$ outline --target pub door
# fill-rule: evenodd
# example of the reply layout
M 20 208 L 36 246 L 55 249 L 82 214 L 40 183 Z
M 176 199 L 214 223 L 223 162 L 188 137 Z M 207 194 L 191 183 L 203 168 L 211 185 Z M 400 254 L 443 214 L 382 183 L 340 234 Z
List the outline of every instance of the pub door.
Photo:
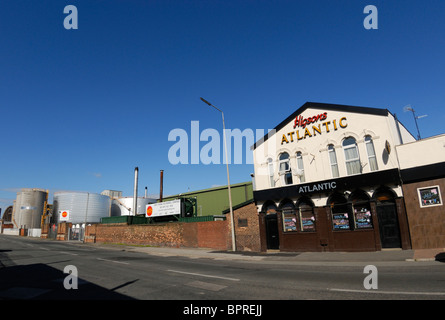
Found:
M 380 236 L 382 248 L 401 248 L 401 240 L 397 215 L 397 211 L 395 203 L 381 203 L 376 206 L 377 211 L 377 215 L 379 223 Z
M 266 232 L 267 249 L 279 249 L 279 236 L 278 225 L 277 214 L 269 214 L 265 216 Z

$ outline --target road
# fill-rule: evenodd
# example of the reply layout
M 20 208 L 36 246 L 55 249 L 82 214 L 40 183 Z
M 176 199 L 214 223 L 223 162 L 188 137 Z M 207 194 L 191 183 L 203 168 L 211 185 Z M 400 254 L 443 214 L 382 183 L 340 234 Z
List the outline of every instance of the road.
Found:
M 78 242 L 65 242 L 13 236 L 0 235 L 0 299 L 70 299 L 89 300 L 93 299 L 108 300 L 172 300 L 205 301 L 227 300 L 234 301 L 287 300 L 445 300 L 445 264 L 440 262 L 399 262 L 393 265 L 385 264 L 377 266 L 377 289 L 365 289 L 364 280 L 367 275 L 364 271 L 365 264 L 361 265 L 356 263 L 336 265 L 327 263 L 300 263 L 283 259 L 275 261 L 212 259 L 154 255 L 120 246 L 85 244 Z M 63 273 L 68 265 L 78 273 L 77 289 L 65 289 L 65 281 L 76 274 Z

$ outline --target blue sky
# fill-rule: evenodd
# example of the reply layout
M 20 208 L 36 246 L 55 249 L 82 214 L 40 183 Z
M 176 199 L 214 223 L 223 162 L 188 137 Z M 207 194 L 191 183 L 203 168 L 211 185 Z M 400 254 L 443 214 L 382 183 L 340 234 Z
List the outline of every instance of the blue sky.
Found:
M 444 133 L 445 71 L 445 2 L 441 0 L 371 1 L 349 0 L 282 1 L 246 0 L 111 1 L 89 0 L 1 0 L 0 5 L 0 108 L 1 112 L 0 205 L 3 209 L 10 205 L 20 188 L 45 188 L 52 192 L 60 190 L 79 190 L 99 193 L 105 189 L 122 190 L 125 196 L 132 196 L 134 167 L 139 166 L 139 189 L 142 196 L 146 185 L 151 195 L 159 192 L 159 171 L 164 169 L 164 194 L 173 194 L 227 184 L 225 165 L 171 165 L 168 160 L 168 150 L 174 143 L 167 140 L 169 132 L 178 127 L 190 132 L 191 121 L 199 121 L 201 130 L 207 128 L 222 129 L 221 115 L 199 100 L 204 97 L 224 111 L 227 128 L 271 129 L 307 101 L 387 108 L 416 136 L 416 129 L 412 114 L 402 111 L 410 103 L 419 115 L 428 114 L 418 122 L 423 137 Z M 231 183 L 249 181 L 253 165 L 230 165 Z M 370 3 L 378 8 L 378 30 L 365 30 L 363 8 Z M 78 10 L 78 30 L 66 30 L 63 26 L 65 5 L 75 5 Z

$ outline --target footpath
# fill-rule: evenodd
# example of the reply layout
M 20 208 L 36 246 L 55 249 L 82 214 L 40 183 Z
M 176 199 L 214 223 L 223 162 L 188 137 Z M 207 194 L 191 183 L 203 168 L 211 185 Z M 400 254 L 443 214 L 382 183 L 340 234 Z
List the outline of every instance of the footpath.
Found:
M 259 262 L 269 264 L 326 265 L 338 266 L 347 265 L 363 265 L 363 263 L 377 265 L 406 265 L 423 263 L 424 264 L 435 264 L 442 263 L 445 267 L 445 248 L 442 252 L 432 251 L 428 252 L 424 251 L 410 250 L 391 249 L 374 252 L 288 252 L 272 251 L 268 252 L 224 251 L 220 251 L 212 249 L 196 248 L 182 248 L 139 246 L 132 245 L 94 244 L 105 248 L 144 253 L 157 256 L 166 257 L 179 256 L 194 259 L 233 260 L 248 262 Z

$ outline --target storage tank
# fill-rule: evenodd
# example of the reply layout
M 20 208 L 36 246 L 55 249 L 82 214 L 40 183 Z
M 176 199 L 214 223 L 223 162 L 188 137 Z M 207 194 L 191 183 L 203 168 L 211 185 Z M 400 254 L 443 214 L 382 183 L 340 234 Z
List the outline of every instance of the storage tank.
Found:
M 53 208 L 53 212 L 56 222 L 87 223 L 99 223 L 101 218 L 110 216 L 110 212 L 111 200 L 108 196 L 94 193 L 82 192 L 54 192 Z M 60 212 L 68 212 L 69 214 L 62 218 L 60 216 Z
M 48 194 L 47 190 L 32 188 L 24 188 L 19 193 L 18 191 L 17 196 L 14 207 L 15 206 L 13 214 L 13 221 L 17 228 L 32 229 L 41 227 L 41 219 L 44 212 L 44 208 L 45 204 Z
M 133 208 L 133 197 L 121 197 L 123 198 L 114 199 L 112 200 L 111 209 L 111 216 L 121 216 L 134 215 Z M 137 197 L 137 214 L 145 215 L 146 205 L 151 203 L 155 203 L 157 199 L 141 197 Z

